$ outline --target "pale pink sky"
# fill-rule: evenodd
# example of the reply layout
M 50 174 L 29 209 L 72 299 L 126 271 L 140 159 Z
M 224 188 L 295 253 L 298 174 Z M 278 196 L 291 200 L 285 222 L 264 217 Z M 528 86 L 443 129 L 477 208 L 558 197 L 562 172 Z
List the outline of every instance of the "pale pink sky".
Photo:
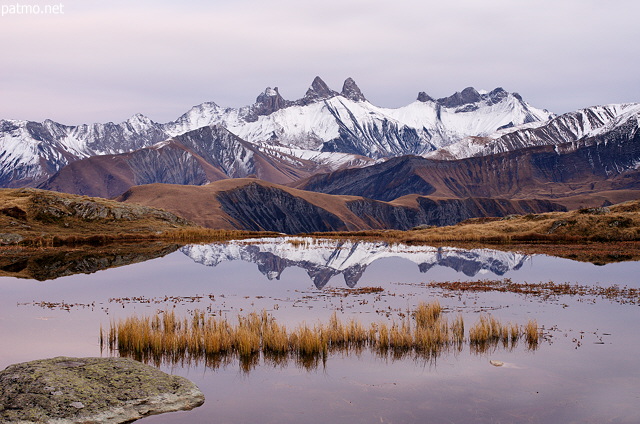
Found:
M 235 107 L 253 103 L 256 96 L 268 86 L 278 86 L 285 99 L 301 98 L 315 76 L 320 75 L 334 90 L 340 90 L 345 77 L 353 77 L 372 104 L 393 108 L 412 102 L 420 90 L 439 98 L 469 86 L 489 90 L 499 86 L 519 93 L 532 105 L 560 113 L 597 104 L 640 101 L 640 24 L 640 2 L 629 0 L 610 2 L 590 0 L 466 0 L 432 1 L 324 0 L 320 3 L 302 0 L 168 1 L 113 1 L 105 2 L 28 0 L 19 4 L 62 5 L 63 15 L 12 14 L 0 17 L 0 119 L 53 120 L 71 125 L 88 122 L 123 121 L 135 113 L 143 113 L 159 123 L 175 119 L 193 105 L 208 101 Z M 0 7 L 18 3 L 11 0 L 0 0 Z

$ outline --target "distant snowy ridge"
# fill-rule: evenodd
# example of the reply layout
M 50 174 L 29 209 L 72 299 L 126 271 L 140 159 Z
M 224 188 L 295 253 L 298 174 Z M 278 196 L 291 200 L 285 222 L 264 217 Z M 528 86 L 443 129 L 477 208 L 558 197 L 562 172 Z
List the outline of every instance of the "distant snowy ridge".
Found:
M 596 106 L 560 115 L 546 122 L 540 121 L 518 127 L 505 129 L 485 137 L 469 137 L 424 155 L 429 158 L 450 160 L 478 156 L 484 156 L 511 151 L 527 147 L 546 145 L 559 145 L 571 142 L 576 148 L 582 145 L 579 141 L 591 138 L 595 138 L 622 128 L 629 132 L 629 139 L 633 138 L 633 134 L 638 128 L 638 123 L 640 116 L 640 103 L 630 103 L 628 104 L 614 104 L 602 106 Z
M 48 120 L 41 123 L 26 121 L 0 120 L 0 186 L 11 187 L 31 184 L 51 175 L 67 164 L 79 159 L 98 155 L 124 153 L 150 146 L 169 137 L 158 124 L 141 115 L 135 115 L 128 120 L 119 124 L 114 123 L 67 126 Z

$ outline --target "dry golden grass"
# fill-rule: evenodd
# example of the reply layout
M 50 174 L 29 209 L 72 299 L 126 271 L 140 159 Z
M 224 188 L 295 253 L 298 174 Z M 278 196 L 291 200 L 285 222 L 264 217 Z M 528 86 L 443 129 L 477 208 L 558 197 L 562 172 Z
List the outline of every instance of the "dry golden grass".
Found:
M 208 316 L 201 311 L 195 311 L 190 319 L 177 317 L 173 311 L 165 311 L 152 316 L 137 317 L 133 316 L 111 323 L 108 333 L 100 328 L 100 344 L 123 355 L 158 364 L 162 362 L 203 361 L 207 364 L 229 363 L 222 356 L 238 357 L 244 370 L 249 370 L 257 364 L 260 354 L 268 361 L 282 365 L 289 358 L 293 358 L 302 366 L 313 367 L 326 360 L 328 352 L 352 350 L 358 352 L 367 347 L 378 354 L 399 357 L 410 353 L 432 359 L 452 349 L 458 351 L 468 342 L 472 352 L 481 353 L 494 349 L 501 344 L 505 348 L 513 348 L 520 339 L 524 338 L 530 348 L 535 349 L 541 335 L 535 321 L 531 321 L 523 328 L 511 323 L 503 324 L 491 316 L 481 316 L 479 321 L 470 328 L 468 338 L 465 338 L 465 325 L 460 314 L 450 324 L 438 301 L 427 304 L 422 302 L 413 312 L 413 320 L 406 318 L 399 322 L 382 322 L 365 326 L 356 319 L 352 319 L 345 323 L 334 313 L 326 324 L 318 323 L 311 325 L 303 322 L 290 331 L 265 311 L 237 317 L 239 321 L 235 326 L 225 319 Z
M 442 309 L 440 304 L 438 300 L 428 303 L 423 302 L 419 303 L 414 312 L 414 317 L 417 326 L 422 328 L 427 327 L 431 325 L 439 319 Z
M 538 328 L 537 321 L 535 320 L 529 320 L 525 327 L 524 333 L 527 343 L 531 346 L 537 346 L 540 338 L 540 332 Z
M 614 285 L 610 286 L 593 286 L 565 283 L 546 282 L 542 283 L 517 283 L 508 278 L 500 280 L 456 281 L 440 281 L 420 284 L 429 287 L 460 292 L 487 292 L 491 291 L 506 292 L 538 297 L 544 300 L 552 299 L 561 296 L 592 296 L 623 304 L 640 304 L 640 288 Z

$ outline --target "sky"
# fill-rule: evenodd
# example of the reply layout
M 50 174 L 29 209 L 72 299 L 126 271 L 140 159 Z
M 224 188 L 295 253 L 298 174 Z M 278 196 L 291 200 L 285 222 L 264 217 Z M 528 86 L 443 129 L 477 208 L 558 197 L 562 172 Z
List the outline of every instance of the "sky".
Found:
M 489 90 L 498 87 L 518 93 L 533 106 L 563 113 L 594 105 L 640 101 L 640 3 L 636 0 L 437 0 L 320 0 L 220 0 L 152 1 L 0 0 L 0 119 L 40 120 L 49 119 L 69 125 L 96 122 L 120 122 L 139 112 L 160 123 L 174 120 L 193 106 L 209 100 L 228 108 L 251 104 L 266 87 L 277 87 L 284 98 L 294 100 L 302 97 L 316 75 L 339 92 L 346 77 L 353 77 L 369 101 L 381 107 L 399 107 L 413 102 L 421 90 L 435 98 L 448 96 L 469 86 Z M 37 14 L 23 6 L 49 7 L 59 13 Z

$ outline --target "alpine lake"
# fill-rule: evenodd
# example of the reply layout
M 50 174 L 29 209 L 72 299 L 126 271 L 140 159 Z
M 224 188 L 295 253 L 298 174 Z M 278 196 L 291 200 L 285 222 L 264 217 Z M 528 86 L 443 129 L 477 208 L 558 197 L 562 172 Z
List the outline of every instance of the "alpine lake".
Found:
M 238 322 L 239 317 L 264 313 L 289 329 L 328 323 L 334 315 L 346 324 L 354 319 L 363 325 L 412 325 L 412 312 L 420 303 L 438 301 L 449 323 L 462 316 L 466 330 L 464 343 L 426 352 L 413 349 L 374 348 L 368 345 L 330 350 L 311 358 L 288 353 L 274 358 L 259 351 L 249 357 L 233 354 L 204 357 L 185 355 L 141 358 L 168 373 L 181 375 L 196 383 L 206 396 L 205 404 L 193 410 L 146 417 L 144 423 L 599 423 L 640 423 L 640 332 L 637 327 L 640 316 L 640 262 L 630 261 L 597 265 L 549 256 L 495 250 L 421 246 L 294 237 L 280 237 L 186 246 L 150 246 L 145 254 L 120 253 L 67 257 L 60 254 L 5 263 L 0 283 L 0 370 L 11 364 L 56 356 L 127 356 L 99 338 L 121 319 L 172 314 L 191 320 L 195 314 Z M 534 319 L 539 329 L 539 342 L 532 344 L 523 339 L 476 346 L 468 341 L 468 330 L 483 317 L 493 317 L 502 322 L 522 326 Z

